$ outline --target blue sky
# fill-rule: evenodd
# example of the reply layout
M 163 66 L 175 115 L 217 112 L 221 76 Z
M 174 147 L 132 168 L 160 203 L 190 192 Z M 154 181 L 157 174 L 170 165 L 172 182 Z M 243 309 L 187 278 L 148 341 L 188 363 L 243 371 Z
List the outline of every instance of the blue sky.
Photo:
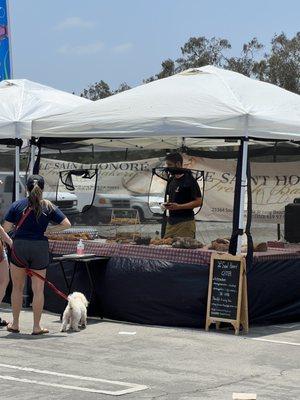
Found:
M 274 33 L 279 33 L 283 31 L 289 35 L 293 35 L 300 30 L 300 0 L 253 0 L 249 1 L 235 0 L 98 0 L 10 0 L 14 78 L 26 78 L 64 90 L 79 93 L 86 87 L 96 81 L 103 79 L 114 89 L 125 81 L 132 86 L 138 85 L 144 79 L 158 72 L 162 60 L 168 58 L 176 58 L 180 56 L 180 48 L 191 36 L 224 37 L 232 43 L 232 54 L 239 55 L 243 43 L 255 36 L 263 43 L 268 44 Z

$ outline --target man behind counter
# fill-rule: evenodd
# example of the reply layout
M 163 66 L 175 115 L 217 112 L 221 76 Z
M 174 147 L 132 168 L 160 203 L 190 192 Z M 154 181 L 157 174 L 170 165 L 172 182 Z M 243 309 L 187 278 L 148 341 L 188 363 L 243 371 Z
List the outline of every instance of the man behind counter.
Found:
M 164 205 L 167 211 L 167 223 L 165 231 L 164 238 L 175 237 L 186 237 L 195 238 L 196 231 L 196 227 L 194 215 L 194 209 L 202 205 L 202 200 L 201 192 L 197 182 L 190 171 L 184 171 L 183 173 L 175 174 L 168 183 L 166 191 L 166 202 Z M 182 168 L 183 164 L 183 159 L 181 153 L 169 153 L 165 159 L 167 168 Z

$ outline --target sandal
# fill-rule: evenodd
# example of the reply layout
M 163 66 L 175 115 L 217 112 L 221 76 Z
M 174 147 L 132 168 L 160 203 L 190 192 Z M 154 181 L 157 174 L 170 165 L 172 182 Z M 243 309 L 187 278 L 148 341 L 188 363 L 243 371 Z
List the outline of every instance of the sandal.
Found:
M 36 332 L 32 332 L 31 336 L 32 335 L 36 335 L 34 336 L 41 335 L 49 333 L 49 330 L 45 328 L 41 329 L 41 330 Z
M 20 330 L 19 329 L 15 329 L 11 327 L 12 326 L 8 324 L 7 327 L 7 331 L 11 333 L 17 333 L 15 334 L 20 333 Z
M 0 327 L 4 327 L 8 326 L 8 322 L 4 320 L 1 318 L 0 319 Z

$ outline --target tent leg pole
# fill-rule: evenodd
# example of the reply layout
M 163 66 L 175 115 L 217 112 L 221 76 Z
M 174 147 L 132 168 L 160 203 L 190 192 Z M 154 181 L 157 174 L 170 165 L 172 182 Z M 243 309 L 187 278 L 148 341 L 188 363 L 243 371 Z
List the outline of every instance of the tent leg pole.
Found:
M 19 144 L 18 142 L 15 148 L 15 201 L 19 200 L 20 184 L 20 149 Z
M 33 175 L 34 164 L 35 162 L 36 146 L 32 144 L 31 143 L 30 149 L 31 153 L 30 158 L 30 175 Z
M 246 136 L 246 138 L 242 140 L 243 149 L 242 160 L 241 186 L 240 200 L 239 219 L 239 233 L 237 241 L 237 254 L 241 254 L 242 240 L 242 232 L 244 232 L 244 220 L 245 204 L 245 200 L 247 185 L 247 170 L 248 152 L 248 148 L 249 140 Z

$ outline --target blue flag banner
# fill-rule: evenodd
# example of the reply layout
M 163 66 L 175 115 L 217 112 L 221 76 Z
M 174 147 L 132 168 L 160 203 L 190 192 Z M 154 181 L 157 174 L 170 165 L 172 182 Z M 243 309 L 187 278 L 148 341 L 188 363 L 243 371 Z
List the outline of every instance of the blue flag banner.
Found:
M 10 48 L 9 43 L 8 24 L 7 5 L 7 0 L 0 0 L 0 81 L 6 79 L 11 79 L 10 51 L 9 53 Z

